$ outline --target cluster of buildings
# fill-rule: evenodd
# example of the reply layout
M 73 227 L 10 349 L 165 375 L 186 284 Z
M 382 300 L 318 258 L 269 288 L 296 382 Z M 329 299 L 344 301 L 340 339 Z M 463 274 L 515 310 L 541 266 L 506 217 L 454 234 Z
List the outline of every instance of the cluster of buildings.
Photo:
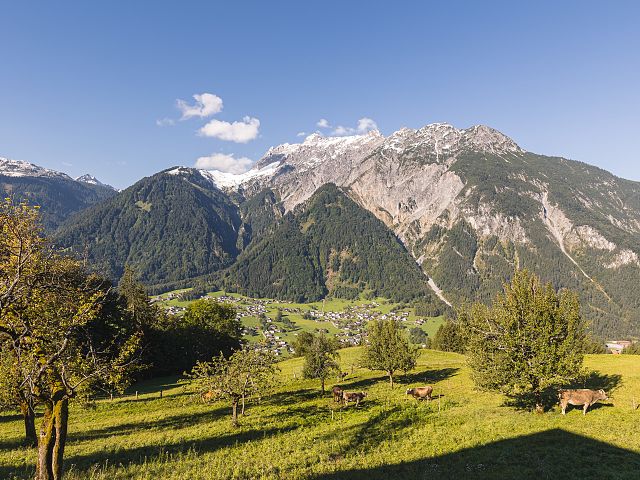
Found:
M 337 339 L 343 344 L 348 345 L 359 345 L 362 343 L 367 323 L 373 320 L 381 320 L 392 319 L 403 322 L 408 321 L 409 312 L 392 312 L 385 314 L 379 312 L 374 309 L 380 305 L 374 302 L 366 305 L 349 307 L 342 311 L 338 312 L 333 311 L 327 312 L 312 310 L 310 313 L 312 317 L 319 321 L 327 321 L 340 331 L 336 335 Z
M 612 340 L 605 343 L 608 352 L 615 354 L 621 354 L 625 348 L 629 347 L 634 344 L 632 341 L 624 340 Z
M 342 311 L 329 311 L 286 307 L 281 309 L 286 318 L 287 314 L 303 315 L 307 318 L 318 322 L 318 331 L 326 331 L 319 322 L 330 322 L 338 331 L 336 338 L 344 345 L 361 345 L 364 339 L 367 323 L 373 320 L 381 320 L 392 319 L 406 323 L 409 319 L 409 312 L 396 312 L 382 313 L 376 310 L 380 305 L 374 301 L 367 304 L 347 307 Z M 255 344 L 255 348 L 267 350 L 278 356 L 294 353 L 294 349 L 284 338 L 285 330 L 266 315 L 273 300 L 263 299 L 250 299 L 225 295 L 214 297 L 219 302 L 235 305 L 236 309 L 236 318 L 240 321 L 247 317 L 252 317 L 262 319 L 261 328 L 244 325 L 242 332 L 242 336 L 255 336 L 260 333 L 263 337 L 262 341 Z M 181 314 L 186 308 L 177 306 L 167 306 L 167 312 L 174 314 Z M 164 300 L 179 299 L 180 293 L 170 293 Z M 415 324 L 420 325 L 424 323 L 424 319 L 417 319 Z M 202 298 L 213 298 L 208 295 Z

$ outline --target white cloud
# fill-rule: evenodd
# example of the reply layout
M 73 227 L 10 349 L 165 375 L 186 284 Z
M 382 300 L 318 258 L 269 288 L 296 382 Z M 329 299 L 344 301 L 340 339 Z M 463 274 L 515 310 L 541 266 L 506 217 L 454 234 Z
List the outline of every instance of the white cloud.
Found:
M 198 158 L 195 163 L 196 168 L 208 170 L 218 170 L 224 172 L 235 174 L 240 174 L 248 171 L 253 163 L 251 159 L 244 157 L 235 158 L 232 154 L 215 153 L 211 155 Z
M 156 120 L 156 125 L 160 127 L 171 126 L 175 124 L 175 120 L 168 118 L 162 118 L 164 119 L 160 119 Z
M 327 119 L 321 118 L 316 124 L 318 127 L 323 128 L 332 128 Z
M 181 121 L 194 117 L 207 117 L 219 113 L 223 108 L 223 102 L 221 98 L 216 95 L 210 93 L 194 94 L 195 104 L 189 105 L 186 101 L 178 99 L 176 102 L 177 107 L 182 113 Z
M 297 137 L 303 137 L 307 135 L 306 133 L 307 132 L 301 131 L 296 134 Z
M 335 136 L 356 135 L 364 134 L 370 131 L 379 129 L 376 123 L 373 119 L 367 117 L 363 117 L 358 120 L 356 127 L 347 127 L 340 125 L 335 127 L 331 133 L 331 135 Z M 318 126 L 320 123 L 318 121 Z
M 231 141 L 238 143 L 245 143 L 258 137 L 259 131 L 260 121 L 256 118 L 245 116 L 242 121 L 238 121 L 231 123 L 225 121 L 215 120 L 211 120 L 198 131 L 200 135 L 208 137 L 214 137 L 222 140 Z
M 366 117 L 364 117 L 358 120 L 357 131 L 361 133 L 365 133 L 369 131 L 375 130 L 379 129 L 376 123 L 373 119 Z

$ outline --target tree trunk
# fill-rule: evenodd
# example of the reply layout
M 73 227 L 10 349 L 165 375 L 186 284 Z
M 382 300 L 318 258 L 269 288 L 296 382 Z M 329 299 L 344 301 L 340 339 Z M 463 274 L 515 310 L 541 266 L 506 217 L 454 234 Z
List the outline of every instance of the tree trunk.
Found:
M 232 409 L 232 422 L 234 427 L 238 427 L 238 414 L 237 416 L 238 399 L 233 398 Z
M 541 392 L 537 391 L 534 392 L 535 402 L 535 412 L 539 414 L 544 413 L 544 405 L 543 407 Z
M 321 392 L 324 396 L 325 392 L 325 378 L 321 378 Z
M 68 399 L 63 397 L 63 391 L 54 395 L 52 400 L 45 402 L 44 407 L 44 412 L 38 445 L 38 460 L 36 472 L 36 480 L 61 480 L 63 473 L 63 457 L 67 434 L 68 418 Z
M 21 402 L 20 407 L 21 412 L 23 416 L 25 429 L 25 445 L 29 447 L 35 447 L 37 444 L 37 435 L 35 425 L 35 414 L 33 402 L 32 400 L 26 400 L 26 399 Z
M 393 372 L 391 371 L 389 371 L 387 372 L 389 377 L 391 389 L 392 388 L 394 387 L 393 376 Z
M 245 412 L 245 396 L 243 393 L 241 401 L 241 416 L 244 416 Z

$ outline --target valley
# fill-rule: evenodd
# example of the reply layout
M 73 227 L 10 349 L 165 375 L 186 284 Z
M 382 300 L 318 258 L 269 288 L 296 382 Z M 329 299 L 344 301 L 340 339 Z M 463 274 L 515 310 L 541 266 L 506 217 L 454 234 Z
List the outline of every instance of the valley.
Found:
M 414 309 L 402 304 L 397 304 L 382 298 L 363 300 L 327 299 L 322 301 L 307 303 L 284 302 L 271 299 L 256 299 L 237 294 L 217 291 L 208 293 L 201 298 L 212 298 L 220 302 L 231 305 L 236 309 L 236 316 L 243 326 L 242 337 L 251 344 L 263 346 L 280 358 L 294 354 L 293 345 L 300 332 L 318 333 L 324 332 L 337 339 L 344 346 L 360 345 L 363 340 L 363 335 L 370 321 L 392 319 L 397 320 L 408 329 L 417 327 L 423 330 L 429 338 L 433 338 L 445 317 L 425 317 L 416 315 Z M 151 298 L 153 302 L 166 308 L 170 314 L 181 315 L 191 302 L 180 298 L 189 289 L 183 289 L 162 294 Z

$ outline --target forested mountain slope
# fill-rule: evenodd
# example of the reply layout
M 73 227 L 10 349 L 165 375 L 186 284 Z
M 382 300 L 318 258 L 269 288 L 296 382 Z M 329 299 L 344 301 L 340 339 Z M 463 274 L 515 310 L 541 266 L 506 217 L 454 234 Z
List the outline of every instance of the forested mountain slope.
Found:
M 116 191 L 111 187 L 97 183 L 87 183 L 81 180 L 75 180 L 63 173 L 47 169 L 26 162 L 0 158 L 0 195 L 11 197 L 16 201 L 25 201 L 32 205 L 38 205 L 41 209 L 43 224 L 48 230 L 52 230 L 74 213 L 115 195 Z
M 247 293 L 299 299 L 333 295 L 350 296 L 368 290 L 387 293 L 401 299 L 416 298 L 417 293 L 391 287 L 399 279 L 390 265 L 401 265 L 410 277 L 419 264 L 433 292 L 453 305 L 477 300 L 488 301 L 517 268 L 527 267 L 556 286 L 578 290 L 585 313 L 597 334 L 640 334 L 640 300 L 635 290 L 640 281 L 640 184 L 615 177 L 604 170 L 574 161 L 527 152 L 503 134 L 483 125 L 460 130 L 446 124 L 432 124 L 417 130 L 403 129 L 386 137 L 377 132 L 352 137 L 324 137 L 313 134 L 299 144 L 286 144 L 270 149 L 251 171 L 238 175 L 179 167 L 145 179 L 113 199 L 84 212 L 60 229 L 60 242 L 77 250 L 86 248 L 90 257 L 116 275 L 127 262 L 139 267 L 146 282 L 153 284 L 205 276 Z M 371 236 L 381 240 L 383 226 L 412 257 L 411 268 L 384 239 L 385 248 L 370 248 L 357 240 Z M 322 207 L 315 194 L 338 195 L 340 209 Z M 368 265 L 356 274 L 348 273 L 354 257 Z

